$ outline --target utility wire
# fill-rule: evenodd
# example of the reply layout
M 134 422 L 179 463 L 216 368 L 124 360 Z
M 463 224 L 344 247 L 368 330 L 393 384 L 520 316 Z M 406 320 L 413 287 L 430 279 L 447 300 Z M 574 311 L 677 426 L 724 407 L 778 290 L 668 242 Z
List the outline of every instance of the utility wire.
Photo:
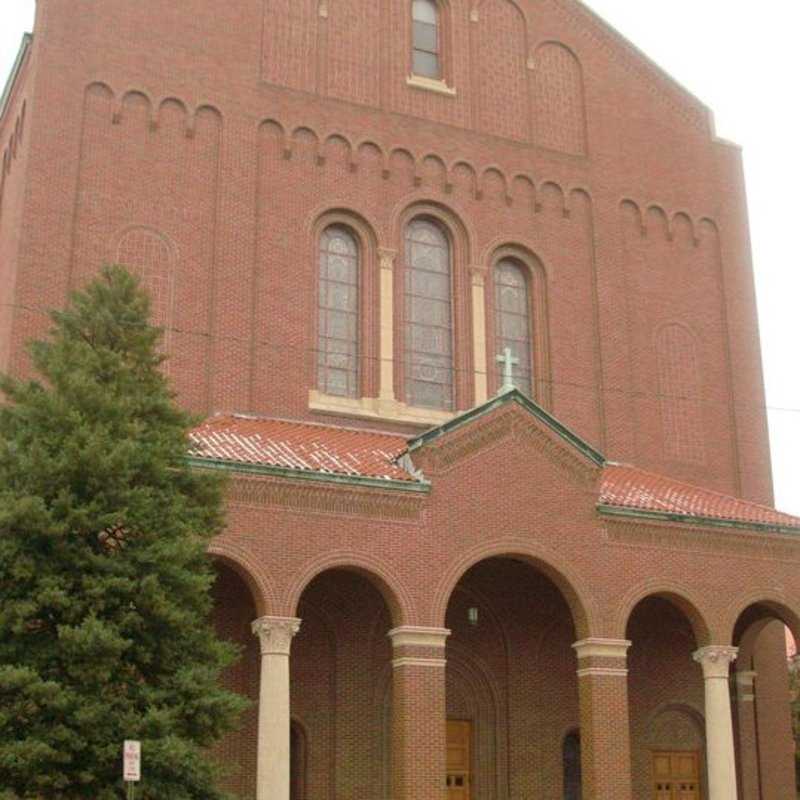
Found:
M 215 342 L 226 342 L 240 344 L 250 347 L 254 345 L 283 353 L 290 351 L 306 355 L 315 359 L 326 352 L 315 348 L 306 348 L 286 343 L 281 344 L 258 339 L 254 340 L 223 334 L 214 334 L 203 331 L 153 325 L 166 333 L 172 333 L 200 338 Z M 724 405 L 706 398 L 688 395 L 641 391 L 607 386 L 603 386 L 602 393 L 620 395 L 641 399 L 683 401 L 700 403 L 707 406 L 711 404 Z M 598 392 L 597 384 L 550 380 L 538 378 L 534 375 L 532 379 L 533 384 L 543 384 L 553 388 L 560 388 Z M 781 413 L 793 413 L 800 414 L 800 407 L 778 406 L 736 403 L 735 406 Z M 0 303 L 0 307 L 13 308 L 43 315 L 49 317 L 52 309 L 41 307 L 10 303 Z M 489 376 L 496 373 L 476 370 L 470 370 L 453 366 L 446 369 L 455 376 L 465 374 L 471 377 L 478 375 Z M 360 353 L 357 357 L 358 361 L 375 363 L 394 362 L 395 360 Z M 118 321 L 118 324 L 133 325 L 134 323 Z

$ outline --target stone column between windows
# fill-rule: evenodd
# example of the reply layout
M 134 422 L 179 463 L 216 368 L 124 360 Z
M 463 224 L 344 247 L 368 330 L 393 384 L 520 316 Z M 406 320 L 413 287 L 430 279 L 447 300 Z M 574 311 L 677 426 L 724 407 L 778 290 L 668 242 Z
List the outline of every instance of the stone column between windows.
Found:
M 734 742 L 729 683 L 730 666 L 738 654 L 738 648 L 726 646 L 707 646 L 695 652 L 694 659 L 702 666 L 705 684 L 705 709 L 707 764 L 709 784 L 709 800 L 737 800 L 737 789 Z
M 474 367 L 474 383 L 475 405 L 480 405 L 488 400 L 488 374 L 487 351 L 486 311 L 485 294 L 486 270 L 481 267 L 473 267 L 470 269 L 471 279 L 472 307 L 472 336 Z
M 292 639 L 299 630 L 301 621 L 295 618 L 273 617 L 262 617 L 253 622 L 252 631 L 260 639 L 261 657 L 260 686 L 258 716 L 257 765 L 257 800 L 290 800 L 290 682 L 289 657 Z
M 755 710 L 755 680 L 758 674 L 754 671 L 742 671 L 735 672 L 739 745 L 739 767 L 741 800 L 759 800 L 760 795 L 759 782 L 759 773 Z
M 578 658 L 578 675 L 580 710 L 581 759 L 584 797 L 596 800 L 632 800 L 632 782 L 629 725 L 627 652 L 631 645 L 631 641 L 599 638 L 589 638 L 573 644 Z
M 397 252 L 389 249 L 381 248 L 379 252 L 380 274 L 380 339 L 379 356 L 380 360 L 379 381 L 379 396 L 381 401 L 390 402 L 395 402 L 394 378 L 394 269 Z
M 401 627 L 389 632 L 393 647 L 392 766 L 392 800 L 446 800 L 446 741 L 445 642 L 451 631 L 437 628 Z

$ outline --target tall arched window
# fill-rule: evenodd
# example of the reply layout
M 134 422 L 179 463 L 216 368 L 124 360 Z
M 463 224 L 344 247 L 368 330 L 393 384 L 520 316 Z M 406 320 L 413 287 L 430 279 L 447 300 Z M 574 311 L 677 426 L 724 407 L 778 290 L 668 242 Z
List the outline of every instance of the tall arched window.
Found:
M 407 226 L 405 241 L 405 384 L 406 402 L 410 405 L 451 411 L 454 405 L 451 263 L 450 243 L 439 225 L 426 219 L 416 218 Z
M 581 750 L 580 733 L 574 730 L 565 737 L 563 745 L 563 774 L 564 800 L 582 800 Z
M 416 75 L 434 79 L 441 79 L 440 37 L 440 25 L 439 10 L 434 0 L 413 0 L 412 5 L 412 72 Z
M 359 249 L 356 237 L 346 228 L 336 225 L 325 228 L 320 239 L 319 322 L 318 349 L 318 385 L 321 392 L 332 395 L 355 398 L 359 392 Z
M 494 272 L 495 304 L 496 354 L 498 358 L 503 357 L 506 349 L 510 350 L 515 363 L 513 369 L 513 384 L 528 397 L 532 397 L 533 357 L 529 287 L 524 269 L 515 261 L 510 259 L 502 259 L 496 264 Z M 503 363 L 495 361 L 496 378 L 498 387 L 503 385 Z

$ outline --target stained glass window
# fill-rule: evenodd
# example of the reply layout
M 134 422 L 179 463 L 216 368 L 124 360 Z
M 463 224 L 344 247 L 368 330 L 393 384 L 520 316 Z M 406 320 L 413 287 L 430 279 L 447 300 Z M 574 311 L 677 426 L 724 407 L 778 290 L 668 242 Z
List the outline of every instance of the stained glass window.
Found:
M 522 267 L 512 259 L 503 259 L 497 263 L 494 274 L 495 298 L 496 350 L 497 356 L 503 356 L 507 347 L 511 350 L 512 356 L 517 362 L 513 369 L 513 384 L 528 397 L 532 397 L 532 348 L 530 302 L 528 283 Z M 497 387 L 503 385 L 503 365 L 495 360 Z
M 405 345 L 406 367 L 405 383 L 406 399 L 410 405 L 451 411 L 454 404 L 451 263 L 450 245 L 444 232 L 436 223 L 423 219 L 415 219 L 407 227 L 405 245 Z
M 322 233 L 320 244 L 318 375 L 318 388 L 326 394 L 347 397 L 357 397 L 359 390 L 358 348 L 359 342 L 359 249 L 356 239 L 345 227 L 331 226 Z
M 413 0 L 412 7 L 413 40 L 412 59 L 412 70 L 415 75 L 436 79 L 441 78 L 440 53 L 439 14 L 436 3 L 431 0 Z

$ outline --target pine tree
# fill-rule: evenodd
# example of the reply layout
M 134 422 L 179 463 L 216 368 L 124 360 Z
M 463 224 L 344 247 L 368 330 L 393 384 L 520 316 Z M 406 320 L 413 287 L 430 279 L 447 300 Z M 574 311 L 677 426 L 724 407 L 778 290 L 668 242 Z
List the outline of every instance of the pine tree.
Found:
M 47 338 L 30 345 L 31 361 L 42 380 L 23 382 L 6 376 L 0 379 L 7 401 L 0 409 L 0 796 L 12 798 L 103 800 L 122 797 L 121 752 L 123 739 L 142 740 L 143 779 L 136 792 L 141 800 L 208 800 L 225 797 L 214 785 L 217 774 L 206 749 L 232 726 L 245 701 L 220 687 L 220 673 L 237 655 L 229 644 L 217 640 L 210 622 L 212 571 L 206 553 L 207 542 L 222 526 L 222 486 L 216 477 L 191 470 L 185 462 L 191 417 L 179 409 L 160 369 L 159 330 L 149 325 L 149 299 L 122 267 L 109 267 L 84 291 L 73 295 L 66 311 L 52 313 L 53 326 Z

